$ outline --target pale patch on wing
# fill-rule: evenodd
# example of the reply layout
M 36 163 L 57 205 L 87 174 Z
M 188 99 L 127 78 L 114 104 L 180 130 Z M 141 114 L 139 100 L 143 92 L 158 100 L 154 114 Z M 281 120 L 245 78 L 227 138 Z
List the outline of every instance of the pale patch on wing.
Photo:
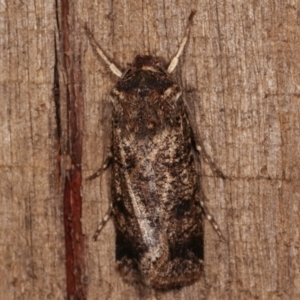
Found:
M 141 200 L 141 198 L 137 195 L 133 189 L 133 185 L 131 181 L 130 176 L 127 170 L 124 170 L 124 174 L 126 182 L 126 185 L 132 205 L 134 210 L 134 214 L 139 224 L 139 227 L 141 231 L 141 235 L 145 244 L 150 247 L 156 246 L 159 242 L 158 235 L 159 234 L 158 230 L 151 226 L 151 221 L 148 217 L 144 209 L 144 205 Z M 154 173 L 151 166 L 151 162 L 145 164 L 146 170 L 148 174 L 154 175 Z M 155 181 L 151 180 L 150 179 L 149 184 L 150 191 L 156 192 Z M 121 157 L 126 157 L 126 153 L 121 142 L 120 144 Z M 130 140 L 125 141 L 126 146 L 130 145 Z M 126 162 L 121 162 L 124 163 Z

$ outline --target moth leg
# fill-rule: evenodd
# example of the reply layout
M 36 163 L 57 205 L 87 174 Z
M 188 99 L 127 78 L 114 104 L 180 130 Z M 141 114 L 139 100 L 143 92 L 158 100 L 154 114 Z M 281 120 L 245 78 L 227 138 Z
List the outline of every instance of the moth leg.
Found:
M 111 204 L 105 215 L 99 224 L 98 227 L 93 236 L 93 241 L 96 241 L 101 231 L 107 222 L 110 218 L 112 214 L 112 204 Z M 110 153 L 105 160 L 105 161 L 102 167 L 95 173 L 87 178 L 86 180 L 91 180 L 96 178 L 102 174 L 102 172 L 106 170 L 110 165 L 113 159 L 113 157 L 111 153 Z
M 226 177 L 223 173 L 212 160 L 210 156 L 209 156 L 205 150 L 205 148 L 201 145 L 197 144 L 196 147 L 195 145 L 196 151 L 204 160 L 210 167 L 213 173 L 218 177 L 223 178 L 221 179 L 226 179 Z
M 95 173 L 85 179 L 87 180 L 91 180 L 96 178 L 101 175 L 103 171 L 107 169 L 111 163 L 113 158 L 112 154 L 109 154 L 104 163 L 102 167 L 98 169 Z
M 185 46 L 188 40 L 189 35 L 192 24 L 192 21 L 194 16 L 196 12 L 195 10 L 192 10 L 190 15 L 188 19 L 188 22 L 184 36 L 181 42 L 178 50 L 176 54 L 171 61 L 167 69 L 168 74 L 169 73 L 172 73 L 176 67 L 178 63 L 179 59 L 183 52 Z
M 193 144 L 194 147 L 196 152 L 198 153 L 200 157 L 203 157 L 205 162 L 208 163 L 214 174 L 219 177 L 223 179 L 227 179 L 226 178 L 222 171 L 218 169 L 218 168 L 207 153 L 206 152 L 204 147 L 200 141 L 201 146 L 195 141 L 194 136 L 192 136 Z M 222 241 L 226 241 L 217 223 L 211 214 L 206 206 L 204 201 L 207 200 L 205 195 L 201 189 L 199 192 L 200 193 L 198 197 L 199 203 L 203 213 L 206 218 L 211 224 L 214 229 L 215 230 Z
M 112 203 L 102 220 L 99 224 L 98 227 L 93 236 L 93 240 L 96 241 L 100 233 L 110 218 L 112 214 Z M 112 161 L 113 157 L 111 153 L 110 153 L 106 159 L 102 167 L 97 170 L 94 174 L 86 178 L 86 180 L 90 180 L 94 179 L 102 174 L 102 172 L 108 168 Z
M 206 206 L 204 201 L 206 197 L 203 192 L 201 192 L 201 196 L 199 200 L 200 205 L 204 215 L 206 218 L 211 224 L 214 229 L 215 230 L 222 241 L 226 241 L 217 223 L 211 214 Z M 226 179 L 226 178 L 222 171 L 219 169 L 206 152 L 204 147 L 202 147 L 198 143 L 195 147 L 199 155 L 201 154 L 201 158 L 202 156 L 204 160 L 209 165 L 213 173 L 218 177 L 223 178 L 221 179 Z
M 92 239 L 94 240 L 92 241 L 97 241 L 97 239 L 102 230 L 110 218 L 112 214 L 112 204 L 111 204 L 105 215 L 102 220 L 99 224 L 97 229 L 94 234 Z
M 212 215 L 209 211 L 205 204 L 206 203 L 202 200 L 206 200 L 206 198 L 203 192 L 201 191 L 200 191 L 199 203 L 203 213 L 205 217 L 210 223 L 214 229 L 217 233 L 220 238 L 224 243 L 225 239 L 221 231 L 221 230 L 216 221 Z

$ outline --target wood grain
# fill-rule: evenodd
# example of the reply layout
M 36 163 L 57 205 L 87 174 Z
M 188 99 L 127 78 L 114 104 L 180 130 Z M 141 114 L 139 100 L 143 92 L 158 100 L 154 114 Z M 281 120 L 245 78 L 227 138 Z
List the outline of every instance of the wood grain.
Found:
M 2 107 L 0 115 L 0 164 L 2 168 L 0 186 L 1 200 L 0 299 L 63 299 L 67 298 L 63 206 L 64 182 L 72 167 L 66 151 L 69 143 L 67 90 L 70 70 L 63 64 L 63 56 L 68 54 L 82 77 L 74 78 L 73 85 L 83 96 L 82 121 L 82 149 L 81 166 L 84 178 L 92 174 L 105 159 L 109 145 L 109 110 L 106 104 L 110 90 L 116 79 L 102 62 L 97 61 L 79 23 L 86 22 L 109 57 L 122 69 L 138 54 L 150 54 L 164 57 L 167 63 L 175 53 L 184 31 L 187 18 L 192 8 L 197 10 L 189 43 L 174 76 L 184 89 L 184 95 L 207 151 L 218 166 L 229 177 L 225 181 L 215 177 L 204 162 L 202 182 L 208 200 L 207 204 L 228 240 L 223 244 L 207 221 L 205 229 L 205 273 L 198 283 L 180 290 L 163 293 L 134 288 L 124 283 L 114 269 L 114 229 L 111 221 L 107 224 L 97 243 L 92 242 L 92 236 L 99 220 L 104 216 L 109 202 L 109 171 L 101 178 L 81 183 L 82 211 L 81 225 L 85 239 L 83 263 L 82 284 L 86 286 L 87 299 L 294 299 L 300 298 L 299 221 L 299 189 L 300 109 L 299 3 L 291 1 L 155 1 L 89 1 L 66 2 L 69 6 L 68 16 L 63 21 L 61 12 L 62 2 L 29 1 L 25 4 L 20 2 L 1 7 L 1 56 L 0 91 Z M 65 21 L 71 28 L 68 38 L 71 42 L 70 52 L 64 54 L 62 44 L 64 38 L 61 24 Z M 59 98 L 55 98 L 55 67 L 59 75 Z

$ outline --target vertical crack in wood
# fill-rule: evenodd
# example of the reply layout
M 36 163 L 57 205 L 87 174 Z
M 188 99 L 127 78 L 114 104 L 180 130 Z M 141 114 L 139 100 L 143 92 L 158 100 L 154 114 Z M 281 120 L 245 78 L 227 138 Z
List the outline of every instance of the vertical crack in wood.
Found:
M 86 285 L 84 281 L 86 271 L 85 256 L 85 237 L 82 231 L 82 226 L 81 222 L 82 214 L 82 199 L 81 195 L 82 173 L 81 167 L 82 153 L 83 110 L 83 96 L 80 88 L 82 80 L 80 52 L 78 51 L 80 41 L 76 38 L 75 21 L 69 0 L 61 0 L 60 4 L 60 49 L 56 49 L 60 54 L 63 73 L 66 74 L 66 83 L 59 87 L 59 82 L 62 83 L 62 78 L 57 80 L 58 86 L 54 86 L 57 96 L 55 99 L 57 128 L 57 133 L 62 149 L 62 155 L 66 155 L 67 166 L 65 172 L 62 172 L 64 179 L 64 190 L 63 194 L 65 239 L 67 294 L 67 299 L 82 300 L 86 299 Z M 60 113 L 64 101 L 66 108 L 66 125 L 67 141 L 64 146 L 63 140 L 64 132 Z M 55 72 L 55 79 L 61 73 Z M 62 94 L 62 89 L 66 90 Z
M 54 79 L 53 94 L 55 110 L 56 130 L 57 152 L 56 150 L 57 156 L 57 165 L 56 169 L 57 171 L 56 178 L 57 178 L 59 182 L 61 178 L 61 154 L 62 156 L 61 148 L 61 144 L 62 128 L 60 112 L 61 108 L 60 104 L 60 100 L 61 96 L 60 89 L 59 66 L 58 54 L 57 51 L 58 51 L 56 37 L 54 34 L 54 53 L 55 57 L 54 72 Z

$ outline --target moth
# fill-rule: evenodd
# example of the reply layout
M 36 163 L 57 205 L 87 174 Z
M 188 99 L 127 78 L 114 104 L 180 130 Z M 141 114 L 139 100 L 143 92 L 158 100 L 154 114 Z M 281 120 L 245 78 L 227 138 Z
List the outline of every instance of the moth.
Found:
M 122 72 L 107 58 L 86 25 L 85 32 L 95 53 L 108 65 L 110 69 L 119 79 L 110 94 L 110 101 L 112 105 L 112 129 L 111 154 L 100 169 L 88 179 L 94 179 L 110 166 L 112 170 L 111 188 L 112 202 L 108 211 L 99 226 L 93 238 L 96 240 L 107 221 L 113 216 L 116 234 L 116 261 L 117 269 L 126 281 L 145 284 L 155 289 L 167 289 L 178 288 L 193 283 L 200 277 L 203 267 L 204 252 L 203 247 L 203 216 L 207 217 L 220 235 L 220 230 L 204 204 L 204 197 L 196 164 L 200 151 L 217 175 L 223 177 L 202 147 L 196 145 L 186 106 L 181 96 L 181 89 L 171 76 L 187 43 L 195 11 L 191 11 L 185 33 L 178 50 L 166 69 L 161 59 L 150 55 L 138 55 L 126 71 Z

